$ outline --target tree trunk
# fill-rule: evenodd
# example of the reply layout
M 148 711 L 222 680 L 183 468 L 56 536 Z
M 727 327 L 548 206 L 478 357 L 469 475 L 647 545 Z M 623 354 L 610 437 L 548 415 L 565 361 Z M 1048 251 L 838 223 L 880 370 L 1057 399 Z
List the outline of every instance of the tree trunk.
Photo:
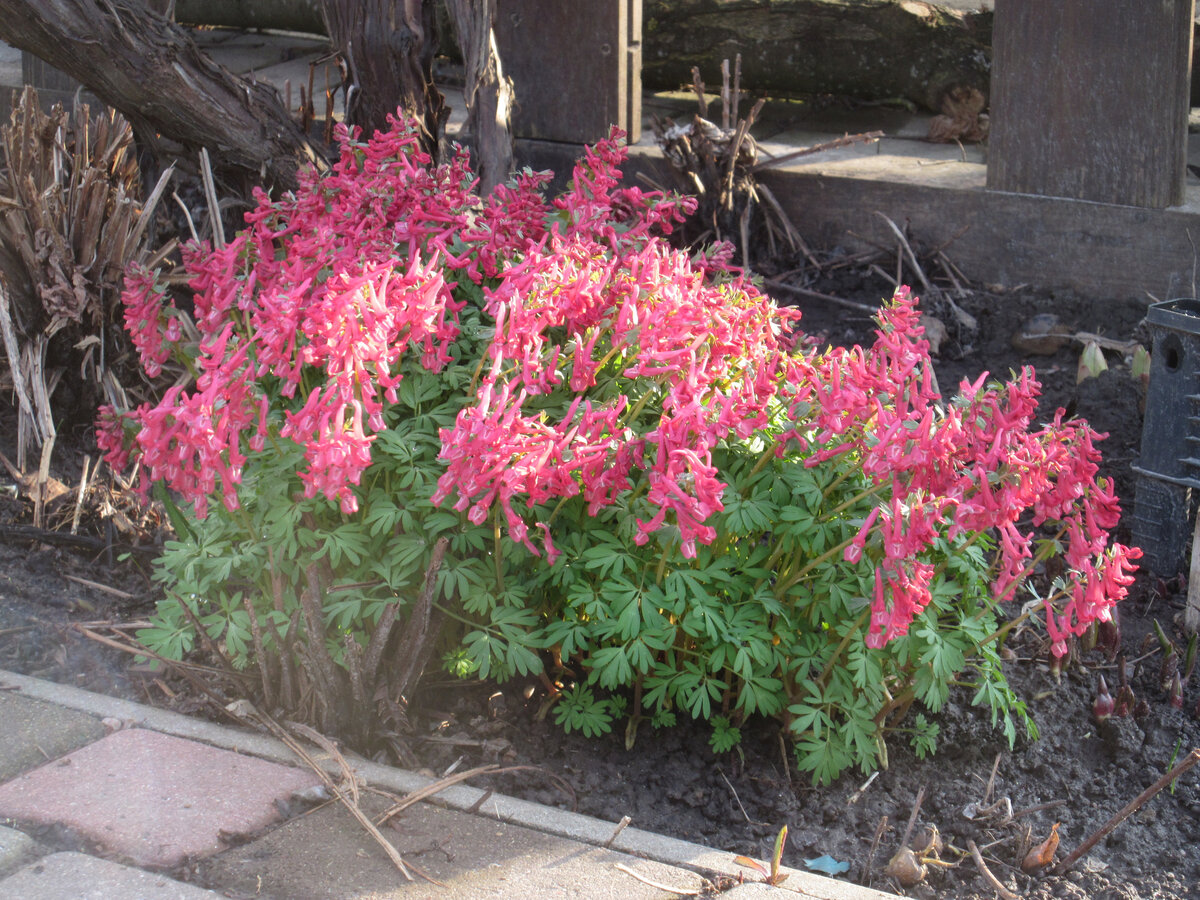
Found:
M 328 32 L 345 69 L 346 119 L 349 124 L 360 126 L 368 137 L 378 131 L 388 129 L 388 116 L 395 115 L 398 107 L 417 118 L 422 127 L 424 147 L 436 161 L 449 112 L 443 97 L 433 84 L 432 67 L 436 47 L 433 0 L 322 0 L 323 12 Z
M 475 169 L 480 179 L 480 193 L 485 196 L 498 184 L 505 181 L 513 169 L 513 141 L 510 128 L 510 120 L 513 97 L 512 82 L 504 75 L 492 25 L 497 0 L 446 0 L 465 62 L 465 77 L 464 94 L 468 115 L 467 127 L 471 135 Z
M 81 82 L 101 100 L 122 112 L 143 139 L 159 135 L 191 151 L 204 145 L 213 151 L 214 164 L 227 175 L 288 189 L 295 187 L 298 168 L 318 155 L 285 111 L 274 88 L 264 84 L 244 81 L 212 61 L 194 44 L 187 32 L 137 0 L 107 0 L 102 4 L 80 0 L 0 0 L 0 37 L 15 47 L 35 54 Z
M 966 85 L 988 95 L 992 13 L 963 13 L 912 0 L 901 3 L 891 0 L 645 0 L 642 83 L 649 89 L 676 89 L 692 83 L 691 68 L 697 65 L 705 82 L 718 83 L 721 61 L 742 53 L 742 88 L 753 94 L 832 94 L 866 100 L 904 99 L 938 112 L 943 96 L 953 86 Z

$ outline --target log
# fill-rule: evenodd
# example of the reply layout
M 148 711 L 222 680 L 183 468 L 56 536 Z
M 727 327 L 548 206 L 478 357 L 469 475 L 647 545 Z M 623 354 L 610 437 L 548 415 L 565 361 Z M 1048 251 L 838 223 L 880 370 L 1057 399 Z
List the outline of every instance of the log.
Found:
M 321 10 L 321 0 L 175 0 L 175 21 L 185 24 L 251 29 L 256 28 L 271 29 L 323 35 L 327 33 Z
M 0 0 L 0 39 L 35 55 L 81 82 L 102 101 L 119 110 L 130 122 L 141 139 L 153 144 L 158 135 L 180 145 L 187 153 L 208 146 L 222 175 L 238 184 L 246 180 L 287 189 L 295 187 L 298 167 L 321 156 L 292 121 L 273 87 L 240 79 L 204 55 L 184 29 L 149 9 L 142 0 L 105 0 L 104 4 L 81 0 Z
M 774 17 L 771 27 L 792 17 L 798 24 L 787 26 L 791 33 L 808 13 L 802 7 L 835 6 L 839 9 L 822 12 L 827 34 L 835 36 L 840 26 L 848 33 L 828 46 L 818 38 L 808 41 L 808 48 L 817 48 L 817 57 L 811 64 L 799 65 L 787 58 L 797 50 L 782 34 L 767 33 L 782 55 L 745 85 L 751 93 L 806 94 L 844 94 L 866 100 L 903 98 L 940 112 L 940 93 L 934 104 L 928 101 L 929 91 L 890 90 L 872 84 L 866 71 L 844 78 L 851 58 L 833 49 L 856 45 L 871 47 L 876 59 L 872 68 L 903 74 L 899 68 L 916 60 L 923 69 L 940 57 L 958 55 L 961 72 L 949 68 L 949 82 L 986 87 L 991 56 L 992 14 L 988 12 L 962 14 L 944 10 L 930 21 L 924 3 L 898 3 L 893 0 L 873 0 L 874 5 L 895 7 L 877 15 L 905 23 L 895 37 L 869 18 L 861 0 L 803 0 L 802 5 L 783 1 L 751 3 L 681 0 L 644 0 L 644 59 L 655 61 L 643 69 L 643 83 L 649 90 L 675 90 L 690 83 L 690 66 L 699 65 L 706 80 L 715 84 L 721 60 L 734 57 L 739 49 L 748 60 L 747 48 L 757 45 L 767 54 L 760 32 L 751 31 L 769 11 Z M 191 24 L 233 27 L 258 27 L 325 34 L 319 11 L 319 0 L 176 0 L 176 20 Z M 691 33 L 695 47 L 676 46 L 677 24 L 688 15 L 680 11 L 685 4 L 713 18 L 707 23 L 695 23 L 689 32 L 709 33 L 708 40 Z M 443 28 L 438 52 L 461 62 L 461 57 L 448 30 Z M 1200 65 L 1192 69 L 1192 95 L 1200 98 Z M 911 74 L 899 81 L 908 87 L 920 81 L 921 76 Z M 447 21 L 439 1 L 439 24 Z M 945 62 L 938 84 L 946 84 Z M 870 60 L 853 64 L 866 68 Z M 948 39 L 950 47 L 937 46 Z M 1200 43 L 1200 24 L 1195 39 Z
M 963 13 L 909 0 L 642 0 L 644 22 L 642 83 L 650 90 L 674 90 L 691 84 L 691 66 L 699 66 L 706 82 L 718 83 L 721 61 L 743 54 L 743 87 L 753 95 L 837 94 L 867 101 L 903 99 L 937 112 L 943 95 L 951 86 L 966 85 L 988 94 L 992 13 Z M 312 30 L 310 11 L 318 0 L 176 0 L 177 19 L 196 24 Z M 441 27 L 439 52 L 461 62 L 462 58 L 448 27 Z M 520 15 L 521 0 L 502 0 L 500 15 Z M 436 0 L 441 26 L 449 23 L 444 0 Z
M 691 84 L 691 68 L 697 65 L 706 83 L 718 83 L 721 61 L 742 54 L 742 88 L 753 95 L 832 94 L 867 101 L 902 99 L 937 112 L 946 92 L 963 84 L 988 96 L 992 13 L 971 13 L 941 8 L 914 0 L 645 0 L 642 83 L 651 90 L 682 90 Z

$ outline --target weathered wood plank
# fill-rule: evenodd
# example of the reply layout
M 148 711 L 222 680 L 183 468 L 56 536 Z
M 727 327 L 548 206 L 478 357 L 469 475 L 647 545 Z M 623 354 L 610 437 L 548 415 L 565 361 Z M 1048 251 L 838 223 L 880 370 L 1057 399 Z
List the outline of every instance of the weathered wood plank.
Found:
M 1183 203 L 1194 0 L 996 0 L 993 42 L 992 112 L 988 186 L 994 189 L 1157 208 Z
M 1195 190 L 1187 207 L 1161 210 L 992 191 L 877 180 L 769 172 L 762 177 L 789 213 L 805 240 L 815 247 L 861 249 L 895 244 L 877 211 L 908 227 L 913 238 L 927 248 L 949 243 L 946 254 L 973 281 L 1009 285 L 1032 283 L 1046 288 L 1085 291 L 1113 299 L 1147 298 L 1147 291 L 1161 299 L 1192 295 L 1194 248 L 1187 234 L 1200 235 L 1200 198 Z
M 517 137 L 577 143 L 592 142 L 606 136 L 612 125 L 618 125 L 637 141 L 641 127 L 641 0 L 592 0 L 586 3 L 565 3 L 560 0 L 505 0 L 495 21 L 495 31 L 505 72 L 513 81 L 517 103 L 513 116 L 513 132 Z
M 806 242 L 813 248 L 854 252 L 876 246 L 895 247 L 895 238 L 877 212 L 908 228 L 917 250 L 945 245 L 947 256 L 974 282 L 1007 285 L 1030 283 L 1053 290 L 1084 291 L 1115 300 L 1188 297 L 1194 296 L 1195 260 L 1193 241 L 1200 242 L 1200 188 L 1190 187 L 1186 205 L 1170 209 L 1151 209 L 986 190 L 983 164 L 962 164 L 920 167 L 910 161 L 899 160 L 895 171 L 876 170 L 870 177 L 856 177 L 855 166 L 847 166 L 845 175 L 830 175 L 831 166 L 812 165 L 808 170 L 770 169 L 759 174 L 777 198 Z M 571 146 L 521 140 L 517 145 L 517 164 L 568 172 L 575 152 Z M 639 171 L 662 183 L 670 183 L 663 159 L 654 147 L 634 147 L 624 173 L 626 182 L 635 183 Z

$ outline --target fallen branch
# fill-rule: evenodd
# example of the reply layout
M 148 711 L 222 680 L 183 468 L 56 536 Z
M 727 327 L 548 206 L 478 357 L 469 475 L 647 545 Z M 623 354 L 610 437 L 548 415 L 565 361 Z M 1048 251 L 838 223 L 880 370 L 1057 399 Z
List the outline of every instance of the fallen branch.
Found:
M 873 306 L 799 287 L 771 279 L 765 279 L 763 283 L 768 286 L 794 295 L 818 299 L 861 312 L 873 317 L 878 314 L 879 309 Z
M 377 822 L 381 825 L 410 806 L 427 799 L 450 787 L 480 775 L 495 774 L 504 774 L 522 771 L 546 772 L 538 766 L 512 766 L 503 768 L 496 764 L 488 764 L 454 774 L 448 775 L 413 792 L 398 800 L 390 807 L 377 817 Z M 575 801 L 575 794 L 563 780 L 551 774 L 550 778 Z
M 856 143 L 871 143 L 880 139 L 885 135 L 881 130 L 851 135 L 846 135 L 837 139 L 803 148 L 761 161 L 752 166 L 750 171 L 755 172 L 803 157 L 852 145 Z
M 357 789 L 355 782 L 351 781 L 352 797 L 348 795 L 325 770 L 300 744 L 295 738 L 269 716 L 259 711 L 247 700 L 239 700 L 225 706 L 226 710 L 238 718 L 263 727 L 281 741 L 315 773 L 332 795 L 341 802 L 360 824 L 375 840 L 404 877 L 410 881 L 415 880 L 409 870 L 411 864 L 406 864 L 399 853 L 356 803 Z M 343 772 L 349 771 L 349 766 L 330 741 L 323 748 L 335 758 Z M 433 883 L 443 886 L 415 866 L 411 869 Z
M 631 816 L 625 815 L 617 824 L 614 830 L 610 836 L 601 846 L 606 849 L 610 848 L 622 831 L 632 822 Z
M 904 833 L 900 845 L 902 848 L 907 846 L 915 825 L 925 796 L 927 785 L 922 785 L 918 792 Z
M 1084 855 L 1132 814 L 1136 812 L 1165 787 L 1186 772 L 1200 761 L 1200 748 L 1195 748 L 1177 765 L 1161 777 L 1152 785 L 1110 818 L 1105 824 L 1091 835 L 1055 867 L 1054 874 L 1060 875 L 1066 872 Z
M 881 212 L 875 213 L 882 218 L 896 236 L 905 255 L 920 281 L 925 293 L 933 293 L 934 289 L 921 267 L 911 246 L 901 230 L 890 218 Z
M 38 542 L 99 552 L 111 549 L 118 552 L 136 554 L 148 560 L 153 560 L 161 554 L 161 547 L 110 543 L 106 540 L 84 535 L 74 535 L 29 525 L 13 524 L 0 524 L 0 541 L 19 542 Z
M 62 577 L 67 580 L 96 590 L 127 601 L 134 601 L 138 599 L 136 595 L 130 593 L 92 580 L 64 573 Z
M 883 836 L 886 830 L 889 816 L 883 815 L 877 826 L 870 848 L 869 852 L 863 864 L 860 876 L 860 882 L 866 884 L 873 867 L 874 860 Z
M 722 771 L 718 768 L 718 773 L 729 788 L 732 795 L 747 823 L 753 823 L 732 784 Z

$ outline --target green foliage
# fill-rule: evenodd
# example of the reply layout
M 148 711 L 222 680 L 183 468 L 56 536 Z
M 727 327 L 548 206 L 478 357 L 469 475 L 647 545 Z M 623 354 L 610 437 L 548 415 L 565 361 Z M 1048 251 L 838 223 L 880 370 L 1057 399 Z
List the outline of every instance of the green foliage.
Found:
M 711 718 L 710 723 L 713 728 L 709 743 L 714 753 L 719 754 L 726 753 L 738 746 L 741 740 L 740 729 L 733 725 L 727 717 L 719 715 Z
M 554 720 L 568 733 L 577 729 L 589 738 L 609 733 L 612 729 L 613 715 L 610 701 L 597 699 L 589 687 L 577 683 L 564 691 L 554 706 Z

